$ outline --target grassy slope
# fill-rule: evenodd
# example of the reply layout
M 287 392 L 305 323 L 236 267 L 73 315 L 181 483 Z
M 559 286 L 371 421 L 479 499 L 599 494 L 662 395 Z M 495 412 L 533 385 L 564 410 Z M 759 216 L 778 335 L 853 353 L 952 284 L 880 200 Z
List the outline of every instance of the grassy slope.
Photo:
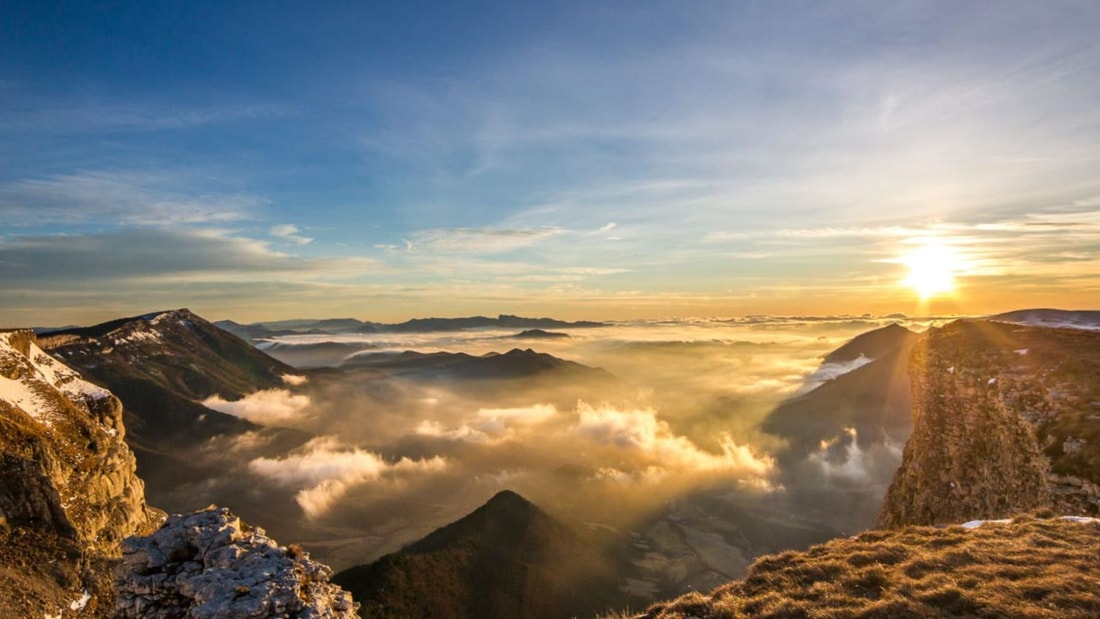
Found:
M 945 617 L 1100 617 L 1100 524 L 1020 518 L 1009 524 L 988 523 L 977 529 L 913 527 L 895 531 L 874 531 L 816 546 L 804 552 L 787 552 L 757 559 L 745 580 L 728 583 L 708 594 L 693 593 L 651 607 L 641 616 L 647 619 L 743 617 L 873 617 L 890 619 Z

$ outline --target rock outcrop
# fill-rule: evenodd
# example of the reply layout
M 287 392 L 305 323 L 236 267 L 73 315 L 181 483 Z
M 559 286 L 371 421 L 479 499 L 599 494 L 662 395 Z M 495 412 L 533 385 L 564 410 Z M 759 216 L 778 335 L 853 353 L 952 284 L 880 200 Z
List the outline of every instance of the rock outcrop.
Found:
M 910 360 L 914 429 L 906 446 L 902 462 L 887 493 L 877 523 L 880 528 L 960 522 L 978 518 L 1001 518 L 1054 505 L 1047 479 L 1049 461 L 1042 455 L 1034 429 L 1023 416 L 1028 404 L 1043 398 L 1035 395 L 1042 388 L 1037 380 L 1030 385 L 1031 397 L 1022 397 L 1014 385 L 1022 377 L 1012 371 L 1012 356 L 1025 349 L 1005 350 L 998 336 L 1000 328 L 988 323 L 959 321 L 929 332 L 914 349 Z
M 48 612 L 70 596 L 83 597 L 82 591 L 102 592 L 109 598 L 109 586 L 103 584 L 100 560 L 118 556 L 123 538 L 154 529 L 162 514 L 145 505 L 143 481 L 135 475 L 135 458 L 123 440 L 122 405 L 110 392 L 81 379 L 77 373 L 43 351 L 30 331 L 0 332 L 0 531 L 3 535 L 3 557 L 26 565 L 39 559 L 57 565 L 57 570 L 35 575 L 31 587 L 17 569 L 0 579 L 0 598 L 10 598 L 14 592 L 33 591 L 16 599 L 0 599 L 0 605 L 14 614 Z
M 330 582 L 331 568 L 313 561 L 300 548 L 280 546 L 260 529 L 249 527 L 225 508 L 212 507 L 195 513 L 171 516 L 161 529 L 149 536 L 130 538 L 123 543 L 123 560 L 116 570 L 117 603 L 116 616 L 122 618 L 191 619 L 254 618 L 349 619 L 355 617 L 358 607 L 349 594 Z

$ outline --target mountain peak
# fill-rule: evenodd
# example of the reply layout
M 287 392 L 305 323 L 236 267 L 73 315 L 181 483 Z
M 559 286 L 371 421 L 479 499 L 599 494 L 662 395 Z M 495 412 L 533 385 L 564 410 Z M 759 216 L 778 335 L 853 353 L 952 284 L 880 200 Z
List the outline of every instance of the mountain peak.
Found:
M 557 529 L 561 526 L 538 507 L 513 491 L 505 490 L 496 494 L 487 502 L 466 516 L 435 531 L 417 542 L 406 547 L 405 552 L 428 552 L 467 541 L 478 543 L 517 543 L 526 537 L 525 531 L 529 529 Z
M 871 359 L 878 359 L 900 350 L 914 342 L 919 335 L 897 323 L 892 323 L 885 326 L 862 334 L 857 336 L 825 357 L 824 363 L 838 363 L 852 361 L 862 356 Z
M 536 506 L 514 491 L 505 489 L 499 492 L 491 498 L 483 507 L 488 510 L 538 509 Z
M 468 515 L 394 554 L 388 555 L 371 564 L 357 566 L 339 573 L 332 580 L 351 592 L 362 605 L 363 617 L 426 616 L 468 617 L 529 617 L 536 619 L 589 615 L 623 603 L 617 580 L 610 576 L 605 556 L 565 526 L 513 491 L 503 490 Z

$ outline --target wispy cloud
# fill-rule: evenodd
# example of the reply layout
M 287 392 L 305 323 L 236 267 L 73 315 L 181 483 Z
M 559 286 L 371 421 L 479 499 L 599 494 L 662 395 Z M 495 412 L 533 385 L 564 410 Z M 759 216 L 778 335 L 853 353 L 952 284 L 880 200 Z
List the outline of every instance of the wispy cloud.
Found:
M 554 236 L 562 232 L 561 228 L 546 227 L 540 228 L 505 229 L 501 228 L 441 228 L 422 230 L 413 234 L 411 240 L 413 250 L 418 248 L 441 253 L 466 253 L 481 254 L 504 253 L 533 245 L 544 239 Z
M 361 275 L 375 266 L 374 262 L 363 258 L 307 259 L 272 250 L 265 242 L 234 235 L 223 230 L 180 228 L 142 228 L 123 229 L 100 234 L 64 234 L 0 239 L 0 277 L 11 284 L 50 287 L 81 282 L 107 287 L 111 282 L 158 282 L 162 285 L 168 283 L 254 280 L 262 276 L 304 280 L 323 280 Z
M 270 228 L 270 234 L 283 240 L 301 245 L 305 245 L 311 243 L 314 239 L 300 234 L 301 230 L 296 226 L 288 224 L 274 226 Z
M 138 103 L 103 100 L 85 101 L 73 106 L 71 101 L 36 97 L 30 109 L 6 109 L 0 120 L 0 131 L 9 132 L 29 131 L 53 133 L 80 133 L 179 130 L 245 120 L 261 120 L 283 118 L 296 114 L 294 108 L 280 104 L 217 104 L 206 106 L 165 105 L 153 102 Z
M 53 223 L 69 224 L 158 225 L 220 223 L 242 220 L 253 216 L 257 208 L 266 202 L 263 198 L 248 194 L 199 191 L 189 192 L 179 188 L 187 185 L 187 181 L 179 175 L 123 171 L 86 171 L 10 182 L 0 185 L 0 212 L 12 226 L 41 225 Z

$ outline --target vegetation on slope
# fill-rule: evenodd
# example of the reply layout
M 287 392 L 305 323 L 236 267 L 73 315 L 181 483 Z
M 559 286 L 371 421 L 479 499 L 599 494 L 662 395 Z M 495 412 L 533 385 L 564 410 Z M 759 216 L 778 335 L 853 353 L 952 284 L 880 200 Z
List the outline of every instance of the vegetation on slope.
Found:
M 332 581 L 350 592 L 361 605 L 361 617 L 431 617 L 439 619 L 502 617 L 550 618 L 591 615 L 624 604 L 627 597 L 618 590 L 613 568 L 607 565 L 599 550 L 517 494 L 503 490 L 475 512 L 374 563 L 354 567 L 337 574 Z
M 1100 521 L 1079 522 L 1057 519 L 1020 518 L 1010 523 L 986 523 L 972 531 L 959 526 L 943 528 L 911 527 L 894 531 L 871 531 L 850 539 L 835 540 L 802 552 L 787 552 L 757 559 L 745 580 L 729 583 L 708 594 L 693 593 L 650 607 L 639 619 L 758 617 L 766 618 L 823 617 L 837 618 L 1026 617 L 1100 617 Z

